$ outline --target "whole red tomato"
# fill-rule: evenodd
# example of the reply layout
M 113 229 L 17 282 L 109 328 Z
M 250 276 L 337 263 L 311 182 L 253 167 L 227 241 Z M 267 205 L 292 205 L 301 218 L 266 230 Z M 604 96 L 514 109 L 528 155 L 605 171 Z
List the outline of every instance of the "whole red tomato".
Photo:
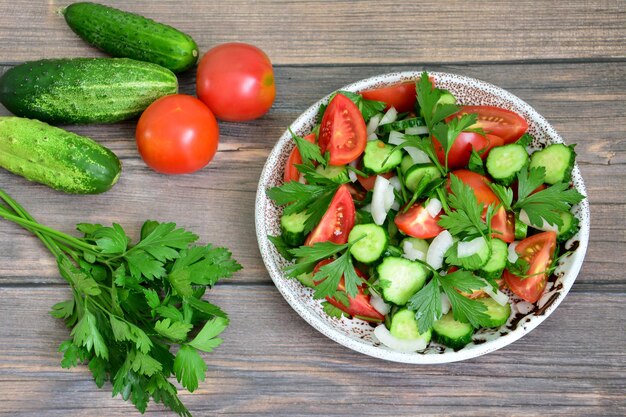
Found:
M 257 47 L 242 43 L 227 43 L 215 47 L 207 52 L 200 62 L 197 73 L 197 95 L 214 113 L 218 119 L 229 121 L 244 121 L 258 118 L 268 112 L 272 105 L 275 97 L 275 85 L 272 65 L 267 55 Z
M 182 174 L 194 172 L 202 168 L 210 162 L 217 150 L 219 135 L 217 122 L 213 114 L 206 105 L 194 97 L 187 95 L 178 94 L 164 97 L 151 104 L 140 117 L 136 130 L 136 140 L 139 152 L 146 164 L 156 171 L 167 174 Z

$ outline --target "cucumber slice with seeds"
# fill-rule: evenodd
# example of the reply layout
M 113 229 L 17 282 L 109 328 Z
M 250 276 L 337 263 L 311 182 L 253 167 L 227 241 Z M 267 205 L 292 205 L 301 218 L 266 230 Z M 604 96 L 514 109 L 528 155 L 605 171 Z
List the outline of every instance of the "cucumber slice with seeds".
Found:
M 531 154 L 530 168 L 544 167 L 545 171 L 545 175 L 544 182 L 548 184 L 553 184 L 561 182 L 568 183 L 571 179 L 571 172 L 575 162 L 575 158 L 576 154 L 572 146 L 568 146 L 560 143 L 550 145 L 542 150 Z
M 459 350 L 472 341 L 472 336 L 474 332 L 474 328 L 468 323 L 463 323 L 455 320 L 452 310 L 433 323 L 433 339 L 439 343 L 452 348 L 455 350 Z
M 404 258 L 396 257 L 386 257 L 383 261 L 377 268 L 383 296 L 386 300 L 397 305 L 405 305 L 408 301 L 416 292 L 422 288 L 426 280 L 428 272 L 423 265 Z
M 349 177 L 347 168 L 344 165 L 340 166 L 334 166 L 329 164 L 329 165 L 325 167 L 320 165 L 316 168 L 316 172 L 326 178 L 338 183 L 344 183 L 349 181 Z
M 368 264 L 373 262 L 380 258 L 387 248 L 389 239 L 386 231 L 384 228 L 373 223 L 363 224 L 355 225 L 351 231 L 348 238 L 348 243 L 351 243 L 350 252 L 357 261 Z
M 419 187 L 423 187 L 430 182 L 435 179 L 441 177 L 440 171 L 436 168 L 434 164 L 416 164 L 409 168 L 405 175 L 405 185 L 410 191 L 415 192 Z
M 525 147 L 516 143 L 492 148 L 487 157 L 486 167 L 489 174 L 497 181 L 505 185 L 509 185 L 515 180 L 517 173 L 529 163 L 529 157 Z
M 579 226 L 579 220 L 570 212 L 561 212 L 560 215 L 563 225 L 559 227 L 557 234 L 557 239 L 560 241 L 565 241 L 569 239 L 575 235 L 578 230 Z
M 392 151 L 396 146 L 389 145 L 379 140 L 374 140 L 367 143 L 364 153 L 363 160 L 363 167 L 365 172 L 369 174 L 378 174 L 388 172 L 400 164 L 402 160 L 402 154 L 401 150 Z
M 491 254 L 486 263 L 480 270 L 479 275 L 486 278 L 493 279 L 499 278 L 502 274 L 507 264 L 508 252 L 508 244 L 498 238 L 492 238 L 489 243 L 491 250 Z
M 483 303 L 487 309 L 485 313 L 488 315 L 489 319 L 485 321 L 485 327 L 493 328 L 501 326 L 506 323 L 510 315 L 511 311 L 510 304 L 501 305 L 494 300 L 494 299 L 490 297 L 478 299 L 479 302 Z
M 429 329 L 421 333 L 415 316 L 415 312 L 407 309 L 402 309 L 394 314 L 391 320 L 390 331 L 391 335 L 399 339 L 408 340 L 423 339 L 426 343 L 426 344 L 430 342 L 432 335 L 431 329 Z

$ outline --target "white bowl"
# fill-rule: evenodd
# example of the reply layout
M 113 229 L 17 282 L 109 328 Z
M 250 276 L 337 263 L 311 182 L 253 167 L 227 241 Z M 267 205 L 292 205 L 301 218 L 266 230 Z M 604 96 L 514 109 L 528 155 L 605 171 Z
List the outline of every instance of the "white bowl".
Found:
M 572 254 L 561 260 L 537 306 L 529 304 L 510 294 L 512 302 L 512 313 L 508 323 L 497 329 L 481 329 L 474 334 L 473 341 L 458 352 L 432 342 L 425 352 L 403 353 L 394 351 L 379 343 L 373 335 L 373 327 L 364 321 L 332 318 L 323 313 L 319 300 L 312 299 L 312 290 L 303 286 L 296 280 L 286 278 L 282 270 L 288 263 L 277 251 L 266 236 L 280 234 L 279 219 L 282 212 L 266 195 L 266 189 L 282 184 L 285 163 L 293 146 L 288 130 L 281 137 L 269 156 L 260 177 L 256 201 L 256 230 L 260 251 L 268 271 L 277 288 L 290 305 L 307 322 L 329 338 L 353 350 L 375 357 L 396 362 L 426 364 L 453 362 L 476 357 L 499 349 L 517 340 L 535 328 L 549 316 L 563 300 L 579 273 L 588 244 L 590 217 L 587 199 L 573 209 L 580 222 L 580 230 L 565 246 L 572 249 Z M 562 143 L 562 139 L 552 126 L 527 103 L 510 93 L 496 86 L 468 77 L 445 73 L 430 72 L 437 86 L 451 91 L 461 104 L 492 105 L 511 110 L 523 116 L 529 124 L 529 131 L 536 139 L 532 146 L 538 148 L 551 143 Z M 417 79 L 422 72 L 402 72 L 381 75 L 358 81 L 341 89 L 355 92 Z M 320 105 L 328 101 L 328 95 L 308 109 L 289 126 L 296 133 L 303 136 L 309 133 L 314 125 Z M 577 165 L 573 171 L 573 184 L 580 193 L 586 195 L 585 187 Z

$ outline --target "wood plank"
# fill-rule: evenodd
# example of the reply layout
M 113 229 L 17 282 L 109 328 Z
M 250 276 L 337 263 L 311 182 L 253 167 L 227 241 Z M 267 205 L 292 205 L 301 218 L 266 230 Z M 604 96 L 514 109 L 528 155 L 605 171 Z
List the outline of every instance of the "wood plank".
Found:
M 253 43 L 266 51 L 275 64 L 349 63 L 354 64 L 387 63 L 426 63 L 447 62 L 606 58 L 625 58 L 626 28 L 626 11 L 622 0 L 543 2 L 528 0 L 509 2 L 474 1 L 470 4 L 459 0 L 444 2 L 434 0 L 398 3 L 391 0 L 375 1 L 303 1 L 281 0 L 210 2 L 190 0 L 182 8 L 173 0 L 154 2 L 147 0 L 121 3 L 108 0 L 101 3 L 113 4 L 174 26 L 190 34 L 203 52 L 222 42 L 241 41 Z M 26 0 L 14 0 L 0 5 L 0 57 L 11 62 L 61 56 L 98 56 L 98 52 L 80 40 L 66 25 L 58 10 L 68 2 L 34 2 Z
M 340 66 L 336 67 L 277 67 L 278 94 L 275 106 L 266 117 L 249 123 L 221 123 L 220 150 L 212 163 L 204 170 L 189 176 L 165 176 L 154 173 L 143 164 L 135 150 L 133 121 L 112 125 L 70 127 L 73 131 L 90 136 L 114 150 L 123 159 L 124 173 L 119 183 L 109 192 L 96 196 L 68 196 L 28 182 L 5 172 L 0 172 L 0 186 L 16 198 L 41 221 L 53 227 L 70 232 L 77 221 L 106 223 L 121 222 L 135 237 L 143 220 L 150 218 L 177 222 L 196 231 L 206 241 L 230 247 L 245 269 L 236 278 L 237 282 L 270 282 L 257 250 L 254 228 L 254 201 L 258 178 L 267 155 L 284 129 L 304 110 L 320 97 L 352 81 L 380 73 L 416 69 L 410 66 L 372 66 L 358 67 Z M 622 220 L 626 211 L 626 193 L 620 192 L 626 183 L 626 143 L 622 128 L 626 123 L 626 63 L 605 64 L 467 65 L 428 66 L 428 69 L 466 74 L 501 86 L 525 99 L 549 120 L 569 143 L 577 143 L 578 158 L 587 186 L 592 209 L 592 228 L 589 252 L 577 284 L 600 284 L 624 288 L 623 272 L 626 267 L 626 230 Z M 53 261 L 28 233 L 4 222 L 0 222 L 0 284 L 61 283 Z M 182 91 L 193 94 L 193 78 L 190 74 L 181 77 Z M 0 115 L 9 114 L 1 106 Z
M 626 412 L 626 350 L 626 328 L 623 320 L 607 319 L 622 317 L 626 293 L 622 291 L 611 294 L 571 293 L 552 316 L 531 333 L 508 347 L 482 357 L 455 364 L 432 366 L 410 366 L 386 362 L 353 352 L 331 341 L 305 323 L 284 301 L 273 287 L 247 286 L 245 292 L 238 287 L 218 285 L 209 298 L 229 312 L 232 322 L 224 337 L 225 343 L 211 355 L 207 379 L 194 394 L 182 394 L 183 400 L 196 415 L 273 416 L 316 415 L 333 416 L 380 415 L 500 415 L 622 415 Z M 84 366 L 65 371 L 59 367 L 58 344 L 68 337 L 67 328 L 46 313 L 50 305 L 69 296 L 66 288 L 0 288 L 0 318 L 0 401 L 2 412 L 12 416 L 36 416 L 45 411 L 45 416 L 110 416 L 135 415 L 132 406 L 110 396 L 110 385 L 98 391 Z M 172 415 L 152 404 L 148 415 Z

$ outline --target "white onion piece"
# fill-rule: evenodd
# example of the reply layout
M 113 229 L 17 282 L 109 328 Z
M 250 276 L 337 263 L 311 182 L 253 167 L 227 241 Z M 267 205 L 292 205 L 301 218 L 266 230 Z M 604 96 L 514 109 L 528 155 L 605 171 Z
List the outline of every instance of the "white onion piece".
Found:
M 524 301 L 518 301 L 514 306 L 519 313 L 525 315 L 529 313 L 533 310 L 535 306 L 531 303 Z
M 425 208 L 425 209 L 429 214 L 432 218 L 434 218 L 441 212 L 442 208 L 442 204 L 440 200 L 436 198 L 431 198 Z
M 352 183 L 356 182 L 358 179 L 356 173 L 352 170 L 348 169 L 348 174 L 349 178 Z M 347 164 L 353 168 L 356 168 L 357 166 L 357 161 L 355 160 Z
M 459 242 L 457 248 L 457 256 L 460 258 L 468 257 L 473 255 L 477 253 L 487 245 L 486 241 L 482 236 L 467 242 Z
M 451 305 L 449 300 L 446 294 L 445 293 L 441 293 L 441 298 L 442 314 L 446 314 L 450 311 Z
M 509 300 L 509 297 L 498 289 L 497 291 L 493 291 L 493 290 L 492 286 L 488 284 L 484 287 L 481 289 L 486 293 L 495 301 L 499 304 L 503 306 L 507 304 Z
M 368 204 L 364 206 L 361 209 L 361 210 L 366 212 L 371 213 L 371 204 Z
M 445 230 L 438 235 L 434 238 L 429 247 L 426 257 L 426 261 L 429 265 L 435 269 L 439 269 L 442 267 L 443 263 L 444 256 L 448 249 L 453 245 L 454 241 L 452 236 L 449 231 Z
M 554 289 L 556 290 L 548 291 L 550 292 L 543 290 L 545 291 L 544 293 L 536 303 L 537 307 L 541 309 L 549 300 L 553 295 L 559 292 L 559 290 Z
M 376 179 L 373 191 L 371 206 L 371 212 L 374 222 L 378 225 L 382 225 L 386 219 L 388 208 L 385 209 L 386 202 L 388 201 L 388 189 L 394 190 L 393 189 L 388 180 L 381 176 L 377 176 Z M 394 203 L 391 200 L 389 207 Z
M 519 256 L 516 251 L 515 249 L 520 242 L 516 241 L 511 243 L 508 247 L 508 254 L 507 258 L 510 263 L 514 263 L 518 260 Z
M 375 133 L 382 118 L 382 114 L 377 114 L 373 116 L 372 116 L 369 121 L 367 125 L 367 133 L 368 137 L 370 134 Z
M 419 260 L 424 261 L 426 258 L 426 254 L 423 252 L 414 248 L 410 241 L 404 240 L 402 247 L 404 253 L 403 257 L 412 261 Z
M 398 201 L 394 200 L 394 201 L 390 208 L 396 212 L 400 210 L 400 205 Z
M 371 293 L 370 303 L 374 309 L 380 313 L 385 316 L 385 315 L 389 314 L 390 310 L 391 310 L 391 306 L 384 301 L 380 296 L 375 293 Z
M 383 323 L 375 328 L 374 334 L 379 341 L 386 346 L 396 351 L 403 352 L 412 352 L 424 350 L 428 344 L 424 338 L 409 340 L 400 339 L 393 336 L 385 326 Z
M 430 159 L 426 153 L 422 151 L 415 147 L 409 146 L 403 148 L 412 158 L 414 164 L 423 163 L 431 163 Z M 405 142 L 404 136 L 401 132 L 395 131 L 390 132 L 388 142 L 394 145 L 399 145 Z
M 390 178 L 389 181 L 395 190 L 399 192 L 400 191 L 401 191 L 402 186 L 398 177 L 396 176 L 394 176 Z
M 373 141 L 378 140 L 378 137 L 376 133 L 372 133 L 367 136 L 367 140 L 369 141 Z
M 301 173 L 299 176 L 298 182 L 303 183 L 301 184 L 306 184 L 306 180 L 304 176 Z
M 396 109 L 392 106 L 389 109 L 382 118 L 379 123 L 379 125 L 382 125 L 391 123 L 396 121 L 398 113 Z
M 543 231 L 551 231 L 558 232 L 558 227 L 556 224 L 552 225 L 548 223 L 545 219 L 542 218 L 543 222 L 543 225 L 539 227 L 535 225 L 532 224 L 527 214 L 524 210 L 520 210 L 519 220 L 522 222 L 527 225 Z
M 413 126 L 415 127 L 410 127 L 406 129 L 405 128 L 405 133 L 411 135 L 424 135 L 429 133 L 427 126 Z
M 384 208 L 385 206 L 385 210 L 387 213 L 394 203 L 395 199 L 394 189 L 390 182 L 385 191 L 385 201 Z

